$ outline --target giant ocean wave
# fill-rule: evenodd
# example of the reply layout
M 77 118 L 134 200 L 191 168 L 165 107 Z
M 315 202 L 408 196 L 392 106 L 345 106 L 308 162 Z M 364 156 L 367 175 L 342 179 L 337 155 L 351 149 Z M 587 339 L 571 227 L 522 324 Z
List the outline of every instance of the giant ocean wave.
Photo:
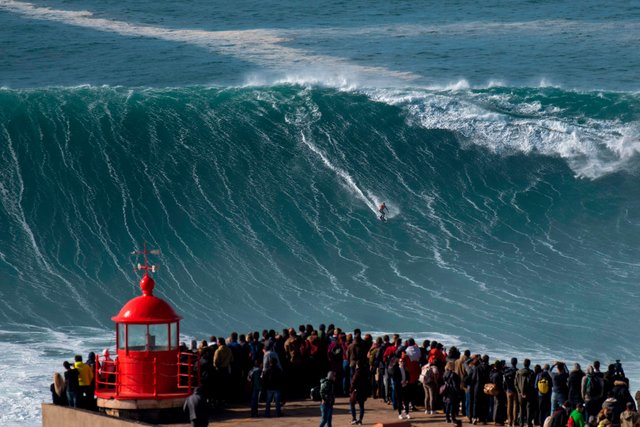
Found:
M 344 90 L 315 86 L 285 84 L 234 88 L 199 87 L 158 89 L 94 87 L 0 90 L 0 291 L 0 323 L 6 329 L 29 327 L 50 330 L 80 326 L 107 331 L 121 304 L 139 293 L 130 252 L 145 240 L 162 250 L 156 290 L 184 316 L 183 331 L 197 336 L 320 321 L 378 331 L 412 331 L 427 337 L 431 333 L 454 337 L 456 343 L 530 354 L 578 354 L 587 357 L 631 359 L 640 350 L 635 343 L 609 339 L 637 313 L 633 301 L 640 293 L 640 208 L 638 181 L 640 174 L 640 95 L 632 93 L 567 91 L 559 88 L 354 89 Z M 377 221 L 376 205 L 383 200 L 390 206 L 390 222 Z

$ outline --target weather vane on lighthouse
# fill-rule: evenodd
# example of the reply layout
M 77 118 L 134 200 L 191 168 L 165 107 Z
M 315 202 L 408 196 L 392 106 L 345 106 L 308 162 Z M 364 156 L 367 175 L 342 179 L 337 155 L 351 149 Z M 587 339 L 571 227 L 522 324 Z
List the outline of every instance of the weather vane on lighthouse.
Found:
M 137 255 L 135 256 L 143 255 L 144 259 L 144 264 L 137 263 L 137 267 L 133 269 L 136 271 L 144 270 L 145 273 L 140 282 L 140 286 L 142 290 L 144 295 L 151 295 L 155 284 L 154 280 L 148 275 L 149 270 L 150 271 L 155 273 L 159 267 L 156 265 L 149 265 L 148 258 L 148 254 L 156 255 L 160 255 L 160 249 L 148 250 L 147 247 L 147 243 L 145 240 L 143 248 L 143 251 L 133 251 L 131 255 Z
M 144 264 L 137 263 L 137 265 L 134 269 L 134 271 L 144 270 L 147 272 L 149 271 L 154 272 L 158 269 L 158 265 L 148 265 L 148 254 L 155 255 L 160 255 L 160 249 L 148 250 L 147 247 L 147 243 L 145 240 L 143 248 L 143 251 L 135 251 L 131 252 L 131 255 L 137 255 L 135 256 L 143 255 L 144 259 Z

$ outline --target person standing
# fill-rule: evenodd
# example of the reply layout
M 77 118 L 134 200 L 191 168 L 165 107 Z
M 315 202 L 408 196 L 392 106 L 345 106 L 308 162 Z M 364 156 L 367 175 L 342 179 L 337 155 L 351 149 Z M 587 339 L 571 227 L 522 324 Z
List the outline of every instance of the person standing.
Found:
M 53 382 L 50 387 L 50 390 L 52 394 L 52 403 L 55 405 L 68 406 L 68 400 L 66 395 L 64 379 L 60 373 L 56 372 L 53 376 Z
M 321 381 L 320 389 L 321 403 L 320 409 L 321 411 L 321 421 L 319 427 L 332 427 L 332 420 L 333 408 L 335 401 L 335 393 L 334 389 L 335 385 L 336 375 L 335 371 L 329 371 L 326 378 Z
M 551 397 L 552 379 L 549 372 L 550 368 L 550 364 L 544 364 L 542 371 L 536 377 L 535 387 L 538 392 L 538 404 L 539 416 L 538 420 L 540 426 L 544 425 L 544 422 L 551 413 Z
M 439 390 L 440 374 L 438 367 L 434 364 L 428 364 L 423 367 L 424 372 L 423 379 L 423 386 L 425 394 L 424 404 L 425 406 L 425 414 L 434 414 L 436 409 L 436 398 L 438 395 Z
M 460 405 L 462 412 L 463 417 L 468 415 L 467 408 L 467 402 L 466 398 L 467 388 L 466 384 L 467 368 L 467 362 L 471 355 L 470 350 L 467 349 L 459 359 L 455 361 L 455 373 L 459 376 L 460 380 Z
M 533 427 L 533 414 L 534 404 L 533 399 L 537 398 L 534 387 L 535 381 L 534 372 L 529 368 L 531 363 L 529 359 L 524 359 L 524 367 L 517 371 L 515 379 L 515 387 L 518 394 L 519 409 L 520 409 L 519 423 L 520 427 L 524 427 L 525 419 L 528 427 Z
M 208 412 L 204 390 L 200 387 L 196 387 L 192 395 L 187 398 L 183 406 L 183 411 L 187 413 L 192 427 L 208 427 Z
M 489 407 L 489 397 L 484 392 L 484 388 L 485 384 L 489 383 L 490 369 L 488 362 L 489 362 L 489 355 L 483 355 L 478 364 L 472 369 L 470 385 L 472 388 L 473 398 L 472 413 L 473 415 L 472 424 L 477 424 L 478 422 L 485 423 L 487 422 Z
M 97 410 L 97 402 L 95 397 L 96 379 L 96 356 L 94 352 L 89 352 L 87 357 L 86 364 L 90 368 L 91 372 L 91 380 L 88 388 L 85 393 L 87 397 L 87 409 L 93 410 Z
M 514 356 L 511 360 L 511 366 L 506 368 L 503 373 L 503 383 L 507 401 L 507 417 L 506 424 L 510 427 L 514 427 L 518 411 L 517 406 L 518 399 L 515 387 L 515 376 L 518 370 L 517 366 L 518 360 Z
M 457 420 L 461 391 L 460 387 L 461 381 L 459 376 L 455 371 L 455 365 L 453 361 L 448 361 L 445 367 L 445 371 L 443 378 L 444 391 L 443 396 L 445 407 L 446 422 L 456 425 L 458 424 Z
M 266 391 L 265 412 L 265 417 L 270 417 L 271 402 L 275 401 L 276 418 L 282 416 L 281 409 L 281 393 L 283 382 L 283 372 L 277 365 L 274 359 L 269 359 L 270 366 L 263 372 L 263 387 Z
M 589 366 L 586 372 L 586 376 L 583 377 L 581 386 L 582 398 L 585 403 L 585 419 L 589 420 L 590 416 L 595 416 L 601 408 L 601 403 L 603 395 L 604 386 L 604 382 L 600 376 L 598 376 L 593 366 Z
M 580 363 L 575 363 L 574 368 L 569 374 L 568 381 L 568 398 L 574 408 L 579 403 L 584 403 L 582 397 L 582 380 L 585 374 L 581 369 Z
M 247 376 L 247 380 L 251 385 L 251 417 L 254 418 L 258 416 L 258 410 L 260 395 L 262 388 L 262 380 L 261 382 L 262 371 L 261 358 L 256 358 L 253 360 L 254 366 L 249 372 Z
M 395 397 L 395 401 L 397 405 L 398 417 L 400 419 L 410 419 L 410 409 L 409 402 L 406 395 L 406 388 L 408 384 L 408 373 L 405 368 L 403 360 L 394 356 L 390 358 L 390 363 L 391 376 L 393 383 L 393 388 Z
M 79 392 L 79 374 L 77 370 L 73 366 L 72 368 L 68 361 L 64 361 L 63 365 L 65 369 L 64 375 L 65 387 L 67 398 L 69 406 L 74 408 L 77 407 L 77 396 Z
M 368 370 L 364 368 L 365 364 L 359 359 L 356 363 L 353 376 L 352 375 L 350 394 L 350 408 L 352 416 L 352 425 L 361 425 L 364 417 L 365 408 L 364 404 L 369 394 L 370 386 L 371 386 L 368 374 Z M 357 403 L 359 407 L 359 418 L 356 418 L 355 404 Z
M 490 382 L 494 384 L 498 391 L 494 398 L 493 416 L 494 424 L 500 426 L 504 425 L 506 417 L 506 394 L 504 390 L 504 376 L 503 378 L 504 361 L 497 360 L 490 374 Z
M 90 366 L 84 363 L 81 355 L 76 355 L 74 359 L 75 360 L 74 367 L 78 372 L 79 388 L 77 396 L 77 407 L 80 407 L 84 409 L 89 409 L 91 405 L 91 401 L 93 400 L 93 393 L 91 393 L 91 386 L 94 376 Z
M 385 221 L 386 221 L 386 213 L 388 213 L 388 209 L 386 206 L 385 202 L 382 202 L 378 210 L 380 214 L 380 220 Z
M 109 389 L 115 389 L 115 372 L 116 366 L 114 360 L 110 358 L 110 353 L 108 349 L 103 349 L 103 359 L 100 364 L 99 374 L 100 380 L 103 384 L 102 383 L 102 387 Z
M 227 392 L 229 390 L 231 377 L 231 365 L 233 362 L 233 354 L 230 348 L 226 344 L 224 337 L 218 337 L 218 346 L 213 356 L 213 366 L 215 369 L 215 375 L 216 381 L 212 382 L 214 390 L 213 393 L 219 404 L 223 404 L 229 396 Z
M 568 388 L 567 384 L 568 378 L 568 374 L 566 366 L 563 362 L 557 361 L 551 367 L 550 371 L 552 378 L 552 412 L 555 412 L 568 398 Z M 558 373 L 553 373 L 553 369 L 557 367 Z

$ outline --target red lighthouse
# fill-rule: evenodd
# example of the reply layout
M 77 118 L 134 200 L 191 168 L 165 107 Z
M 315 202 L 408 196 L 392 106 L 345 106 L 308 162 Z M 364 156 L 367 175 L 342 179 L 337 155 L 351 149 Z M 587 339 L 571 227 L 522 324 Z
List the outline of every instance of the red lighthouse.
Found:
M 191 394 L 197 381 L 194 375 L 196 356 L 190 353 L 181 353 L 179 347 L 180 317 L 166 301 L 152 294 L 156 283 L 148 272 L 155 272 L 156 267 L 148 265 L 147 256 L 151 252 L 147 251 L 146 244 L 143 252 L 145 265 L 138 265 L 138 269 L 146 271 L 139 284 L 143 295 L 134 298 L 125 304 L 117 315 L 111 319 L 116 323 L 116 335 L 117 357 L 115 361 L 103 360 L 96 364 L 96 394 L 100 409 L 111 415 L 148 421 L 173 418 L 169 412 L 179 413 L 185 398 Z

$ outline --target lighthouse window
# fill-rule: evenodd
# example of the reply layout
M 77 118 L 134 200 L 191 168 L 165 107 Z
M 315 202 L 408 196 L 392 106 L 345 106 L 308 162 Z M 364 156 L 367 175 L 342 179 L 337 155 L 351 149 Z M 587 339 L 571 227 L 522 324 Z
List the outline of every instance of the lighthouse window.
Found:
M 126 325 L 117 324 L 118 338 L 118 343 L 119 349 L 125 349 L 126 347 Z
M 177 330 L 178 330 L 177 326 L 179 325 L 176 323 L 171 323 L 170 326 L 170 347 L 174 349 L 178 348 L 178 341 L 179 339 Z
M 147 342 L 147 325 L 130 324 L 126 327 L 128 327 L 128 347 L 129 351 L 145 351 Z
M 169 349 L 169 333 L 168 324 L 153 324 L 149 326 L 149 334 L 152 338 L 149 342 L 149 351 L 165 351 Z

